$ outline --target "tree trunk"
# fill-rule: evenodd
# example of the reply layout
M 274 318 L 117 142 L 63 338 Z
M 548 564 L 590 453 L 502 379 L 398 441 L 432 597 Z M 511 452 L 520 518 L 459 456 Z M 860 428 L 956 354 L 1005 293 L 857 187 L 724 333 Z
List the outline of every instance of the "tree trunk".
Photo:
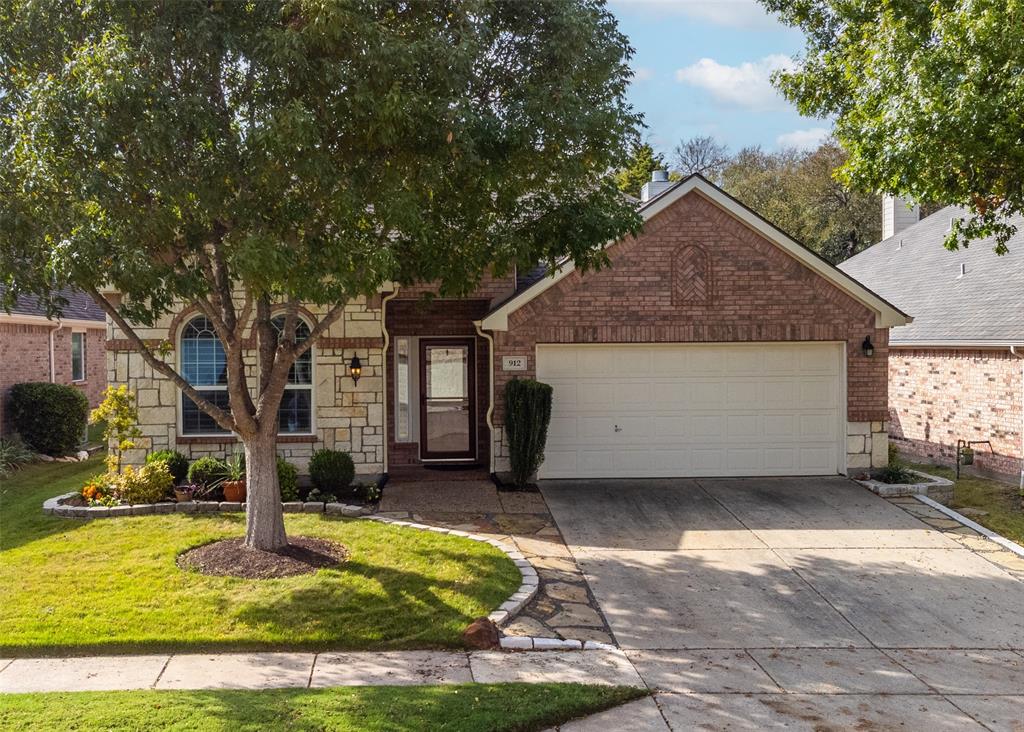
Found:
M 278 551 L 287 544 L 276 465 L 276 436 L 258 434 L 252 438 L 244 440 L 246 462 L 247 500 L 245 546 L 266 551 Z

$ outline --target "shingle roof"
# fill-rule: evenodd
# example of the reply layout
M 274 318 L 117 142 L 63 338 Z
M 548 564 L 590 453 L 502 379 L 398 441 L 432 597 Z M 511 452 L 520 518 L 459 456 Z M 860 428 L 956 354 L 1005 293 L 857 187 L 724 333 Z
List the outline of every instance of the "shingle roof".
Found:
M 1011 221 L 1019 229 L 1008 243 L 1009 253 L 1003 256 L 995 255 L 993 239 L 976 240 L 966 249 L 951 252 L 942 246 L 952 219 L 968 215 L 965 209 L 951 205 L 838 265 L 841 269 L 913 317 L 912 324 L 892 328 L 889 342 L 899 345 L 968 342 L 983 342 L 1024 344 L 1024 217 L 1016 217 Z M 965 273 L 960 277 L 961 265 L 965 265 Z
M 105 315 L 101 308 L 93 301 L 89 295 L 79 290 L 66 288 L 59 292 L 69 303 L 63 308 L 62 317 L 66 319 L 105 321 Z M 33 296 L 21 295 L 10 312 L 16 314 L 46 317 L 45 308 L 40 305 L 37 298 Z M 0 296 L 5 290 L 4 286 L 0 285 Z M 5 312 L 0 306 L 0 317 L 4 316 Z

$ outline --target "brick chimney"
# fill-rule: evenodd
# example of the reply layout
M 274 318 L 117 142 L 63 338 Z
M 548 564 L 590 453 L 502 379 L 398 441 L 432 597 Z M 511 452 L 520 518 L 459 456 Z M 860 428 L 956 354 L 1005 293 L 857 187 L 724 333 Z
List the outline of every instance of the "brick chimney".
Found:
M 911 203 L 906 199 L 885 193 L 882 200 L 882 240 L 886 239 L 900 232 L 919 221 L 920 217 L 920 208 L 917 204 L 907 207 Z
M 659 195 L 669 188 L 674 184 L 670 182 L 668 172 L 664 170 L 654 170 L 651 175 L 651 180 L 643 185 L 641 192 L 641 202 L 645 203 Z

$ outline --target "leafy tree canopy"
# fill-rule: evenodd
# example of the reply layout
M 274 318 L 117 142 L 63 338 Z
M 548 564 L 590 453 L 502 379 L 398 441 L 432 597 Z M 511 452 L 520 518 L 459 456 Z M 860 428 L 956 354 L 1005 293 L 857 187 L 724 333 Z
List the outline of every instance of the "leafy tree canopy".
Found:
M 787 24 L 804 30 L 806 49 L 795 70 L 777 73 L 776 83 L 803 114 L 834 117 L 836 137 L 849 156 L 840 173 L 853 187 L 901 195 L 918 201 L 939 201 L 967 206 L 974 215 L 954 225 L 945 243 L 951 249 L 981 237 L 996 236 L 996 251 L 1002 254 L 1015 230 L 1008 218 L 1024 212 L 1024 4 L 1019 0 L 948 0 L 853 3 L 842 0 L 761 0 L 762 4 Z
M 720 184 L 728 192 L 802 243 L 814 250 L 833 263 L 838 263 L 881 240 L 881 196 L 854 191 L 835 177 L 834 172 L 844 164 L 847 157 L 835 141 L 829 140 L 810 152 L 787 148 L 776 152 L 765 152 L 760 147 L 744 148 L 723 167 Z

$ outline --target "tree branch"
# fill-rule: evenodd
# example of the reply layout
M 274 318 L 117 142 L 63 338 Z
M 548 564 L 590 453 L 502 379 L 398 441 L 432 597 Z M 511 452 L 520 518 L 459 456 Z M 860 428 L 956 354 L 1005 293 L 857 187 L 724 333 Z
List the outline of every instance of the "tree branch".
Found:
M 173 368 L 158 358 L 108 300 L 100 294 L 95 287 L 91 286 L 85 289 L 99 307 L 107 314 L 126 336 L 140 354 L 145 362 L 156 371 L 169 379 L 203 411 L 225 429 L 237 433 L 237 427 L 230 413 L 225 411 L 203 398 L 196 389 Z

